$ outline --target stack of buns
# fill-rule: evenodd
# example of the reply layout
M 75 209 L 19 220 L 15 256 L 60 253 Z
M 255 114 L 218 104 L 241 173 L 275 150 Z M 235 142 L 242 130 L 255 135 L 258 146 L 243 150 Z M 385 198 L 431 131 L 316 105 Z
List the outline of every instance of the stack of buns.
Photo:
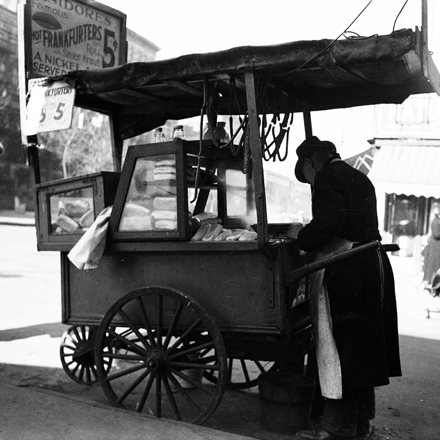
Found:
M 177 201 L 176 197 L 155 197 L 153 202 L 154 210 L 152 213 L 152 216 L 155 221 L 154 225 L 155 229 L 162 230 L 177 230 Z
M 55 233 L 74 233 L 81 232 L 90 227 L 94 220 L 94 210 L 90 207 L 90 203 L 85 200 L 80 199 L 63 202 L 59 207 L 58 214 L 53 223 L 52 227 Z
M 155 181 L 160 180 L 176 180 L 176 167 L 174 159 L 163 159 L 155 161 L 154 166 L 154 173 L 153 178 Z

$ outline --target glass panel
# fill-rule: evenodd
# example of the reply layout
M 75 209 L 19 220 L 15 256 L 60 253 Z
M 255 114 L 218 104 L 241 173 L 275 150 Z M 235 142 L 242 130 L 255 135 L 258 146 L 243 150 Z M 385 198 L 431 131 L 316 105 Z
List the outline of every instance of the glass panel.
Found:
M 161 155 L 142 157 L 136 160 L 135 166 L 119 224 L 119 231 L 177 231 L 177 199 L 176 176 L 176 159 L 174 154 L 167 155 Z
M 229 217 L 242 216 L 246 216 L 247 212 L 246 182 L 246 175 L 241 172 L 242 171 L 228 169 L 226 172 L 226 184 L 227 206 L 227 212 Z
M 49 200 L 50 212 L 51 234 L 63 234 L 82 233 L 90 227 L 95 219 L 93 200 L 93 186 L 58 193 L 51 195 Z
M 110 122 L 109 116 L 90 110 L 74 107 L 72 125 L 70 129 L 39 134 L 39 141 L 46 147 L 39 151 L 40 163 L 41 182 L 63 179 L 103 171 L 114 171 Z
M 210 190 L 206 204 L 202 211 L 208 212 L 217 216 L 218 214 L 218 205 L 217 190 Z M 188 188 L 188 210 L 190 214 L 194 214 L 194 210 L 197 200 L 191 203 L 194 197 L 195 188 Z M 199 193 L 200 196 L 200 190 Z

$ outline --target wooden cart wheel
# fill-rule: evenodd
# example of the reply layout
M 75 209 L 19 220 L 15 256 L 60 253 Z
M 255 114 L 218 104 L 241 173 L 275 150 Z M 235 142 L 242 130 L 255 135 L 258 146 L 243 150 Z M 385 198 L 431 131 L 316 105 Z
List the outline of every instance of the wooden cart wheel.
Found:
M 94 347 L 98 326 L 81 325 L 79 326 L 71 326 L 64 333 L 61 339 L 60 348 L 60 357 L 63 368 L 69 377 L 79 384 L 89 385 L 99 382 L 94 359 Z M 111 359 L 107 358 L 104 364 L 104 372 L 108 371 L 111 363 Z
M 254 387 L 258 385 L 258 376 L 263 373 L 270 371 L 277 371 L 280 365 L 276 362 L 251 360 L 240 358 L 236 358 L 228 357 L 228 379 L 227 386 L 229 389 L 236 390 L 246 389 Z M 215 383 L 217 380 L 217 376 L 215 372 L 206 370 L 204 372 L 204 377 L 209 381 Z
M 112 405 L 138 412 L 200 424 L 206 421 L 219 405 L 227 384 L 227 358 L 222 336 L 205 310 L 191 298 L 173 289 L 158 287 L 149 287 L 131 292 L 116 302 L 106 314 L 100 326 L 96 340 L 95 359 L 100 383 L 109 401 Z M 202 377 L 205 370 L 216 371 L 217 380 L 215 384 L 203 382 Z M 106 372 L 106 359 L 110 356 L 113 360 L 110 371 Z M 211 351 L 210 356 L 199 356 L 207 349 Z

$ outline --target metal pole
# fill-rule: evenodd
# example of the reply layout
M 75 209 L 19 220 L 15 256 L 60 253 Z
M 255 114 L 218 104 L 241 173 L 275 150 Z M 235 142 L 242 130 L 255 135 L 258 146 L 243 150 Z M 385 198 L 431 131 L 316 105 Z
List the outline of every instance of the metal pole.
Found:
M 308 138 L 312 136 L 313 134 L 312 128 L 311 115 L 310 110 L 304 110 L 303 113 L 304 125 L 306 138 Z

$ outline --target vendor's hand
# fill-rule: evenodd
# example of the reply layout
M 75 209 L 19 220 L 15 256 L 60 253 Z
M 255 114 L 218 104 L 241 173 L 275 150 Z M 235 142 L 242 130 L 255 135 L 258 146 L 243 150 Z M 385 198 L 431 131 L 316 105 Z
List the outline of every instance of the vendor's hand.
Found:
M 287 237 L 291 239 L 296 239 L 298 236 L 298 232 L 303 228 L 303 224 L 301 223 L 292 223 L 289 227 L 287 231 Z

